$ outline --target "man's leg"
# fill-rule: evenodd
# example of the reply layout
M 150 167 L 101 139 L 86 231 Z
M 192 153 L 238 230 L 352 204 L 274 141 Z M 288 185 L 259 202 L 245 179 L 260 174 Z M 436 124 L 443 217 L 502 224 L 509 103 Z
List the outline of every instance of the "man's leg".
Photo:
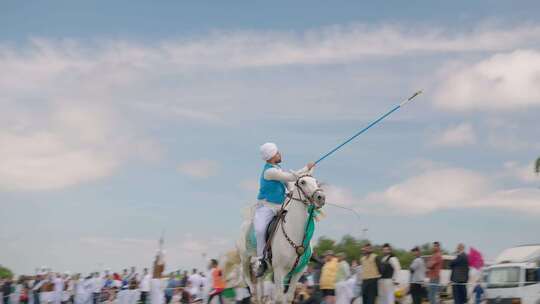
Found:
M 368 290 L 367 290 L 368 285 L 367 280 L 363 280 L 361 285 L 361 289 L 362 303 L 368 303 L 368 299 L 367 294 L 368 296 Z
M 141 300 L 142 304 L 146 304 L 146 302 L 147 292 L 141 292 Z
M 209 295 L 207 302 L 207 304 L 211 303 L 211 302 L 214 297 L 214 296 L 218 295 L 218 291 L 215 289 L 213 289 L 209 292 L 208 297 Z
M 460 297 L 459 296 L 460 302 L 460 304 L 465 304 L 467 301 L 467 292 L 466 285 L 462 284 L 460 284 L 457 286 L 459 291 Z
M 421 284 L 416 283 L 412 285 L 414 286 L 413 300 L 414 304 L 421 304 L 422 302 L 422 288 Z
M 257 208 L 255 212 L 254 221 L 254 227 L 256 235 L 257 241 L 257 255 L 261 258 L 264 254 L 264 250 L 266 243 L 266 238 L 265 240 L 267 228 L 269 223 L 275 214 L 273 210 L 266 206 L 262 205 Z
M 266 271 L 267 267 L 266 260 L 265 262 L 264 258 L 266 243 L 266 233 L 268 225 L 274 216 L 275 215 L 275 211 L 269 207 L 262 205 L 256 209 L 254 220 L 254 227 L 256 235 L 257 243 L 257 254 L 259 261 L 259 267 L 256 272 L 256 277 L 262 277 Z
M 378 280 L 376 279 L 371 279 L 367 280 L 367 286 L 366 290 L 368 294 L 367 297 L 367 303 L 365 304 L 375 304 L 376 296 L 377 298 L 378 288 Z
M 417 297 L 417 292 L 416 288 L 417 284 L 415 283 L 410 283 L 410 287 L 409 288 L 411 296 L 412 302 L 414 304 L 418 304 Z
M 395 300 L 395 296 L 394 292 L 395 292 L 394 284 L 392 279 L 387 279 L 389 280 L 385 280 L 384 284 L 385 288 L 386 296 L 385 294 L 387 304 L 394 304 Z
M 439 281 L 437 280 L 430 280 L 430 284 L 428 289 L 429 293 L 429 298 L 430 304 L 437 304 L 438 296 Z
M 460 295 L 459 294 L 458 285 L 452 285 L 452 292 L 454 304 L 458 304 L 460 303 L 459 299 Z

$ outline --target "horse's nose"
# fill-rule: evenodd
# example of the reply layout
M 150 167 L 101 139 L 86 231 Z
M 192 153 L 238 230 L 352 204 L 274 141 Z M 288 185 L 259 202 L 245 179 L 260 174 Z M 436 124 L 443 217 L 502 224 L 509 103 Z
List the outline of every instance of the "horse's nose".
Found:
M 316 196 L 317 202 L 321 205 L 325 203 L 325 201 L 326 197 L 324 193 L 318 193 Z

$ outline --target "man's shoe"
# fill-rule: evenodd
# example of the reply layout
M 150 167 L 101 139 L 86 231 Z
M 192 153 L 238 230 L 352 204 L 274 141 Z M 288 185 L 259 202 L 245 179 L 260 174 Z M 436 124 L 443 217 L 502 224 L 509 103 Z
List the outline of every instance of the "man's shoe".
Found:
M 263 277 L 267 269 L 267 265 L 263 258 L 259 261 L 259 265 L 256 273 L 256 277 L 258 278 Z

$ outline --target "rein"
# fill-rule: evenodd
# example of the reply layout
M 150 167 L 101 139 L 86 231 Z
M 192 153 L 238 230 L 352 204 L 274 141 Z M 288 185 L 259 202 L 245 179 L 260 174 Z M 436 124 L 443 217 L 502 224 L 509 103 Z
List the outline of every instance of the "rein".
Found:
M 295 184 L 296 188 L 299 198 L 294 197 L 292 191 L 287 195 L 288 199 L 282 206 L 281 211 L 283 212 L 288 205 L 292 201 L 296 201 L 300 202 L 308 208 L 308 217 L 306 222 L 306 226 L 304 229 L 304 233 L 300 245 L 295 244 L 293 240 L 289 237 L 285 229 L 284 224 L 286 221 L 286 214 L 284 215 L 280 224 L 282 232 L 285 238 L 290 245 L 294 248 L 297 255 L 295 261 L 291 270 L 286 278 L 287 283 L 285 288 L 288 289 L 291 277 L 293 272 L 297 267 L 302 256 L 306 251 L 305 243 L 307 235 L 307 225 L 314 215 L 315 210 L 319 208 L 314 202 L 314 197 L 317 193 L 322 191 L 322 189 L 318 188 L 313 192 L 311 196 L 307 195 L 304 190 L 299 184 L 300 179 L 306 176 L 311 176 L 309 175 L 303 175 L 296 180 Z

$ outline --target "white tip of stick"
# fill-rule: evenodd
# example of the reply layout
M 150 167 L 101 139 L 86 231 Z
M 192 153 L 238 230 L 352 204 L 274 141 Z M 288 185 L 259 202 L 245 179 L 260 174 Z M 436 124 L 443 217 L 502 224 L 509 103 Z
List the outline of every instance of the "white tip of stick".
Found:
M 424 91 L 420 90 L 416 92 L 411 96 L 407 99 L 403 101 L 400 105 L 401 106 L 403 106 L 412 100 L 417 96 L 423 93 L 423 92 Z

